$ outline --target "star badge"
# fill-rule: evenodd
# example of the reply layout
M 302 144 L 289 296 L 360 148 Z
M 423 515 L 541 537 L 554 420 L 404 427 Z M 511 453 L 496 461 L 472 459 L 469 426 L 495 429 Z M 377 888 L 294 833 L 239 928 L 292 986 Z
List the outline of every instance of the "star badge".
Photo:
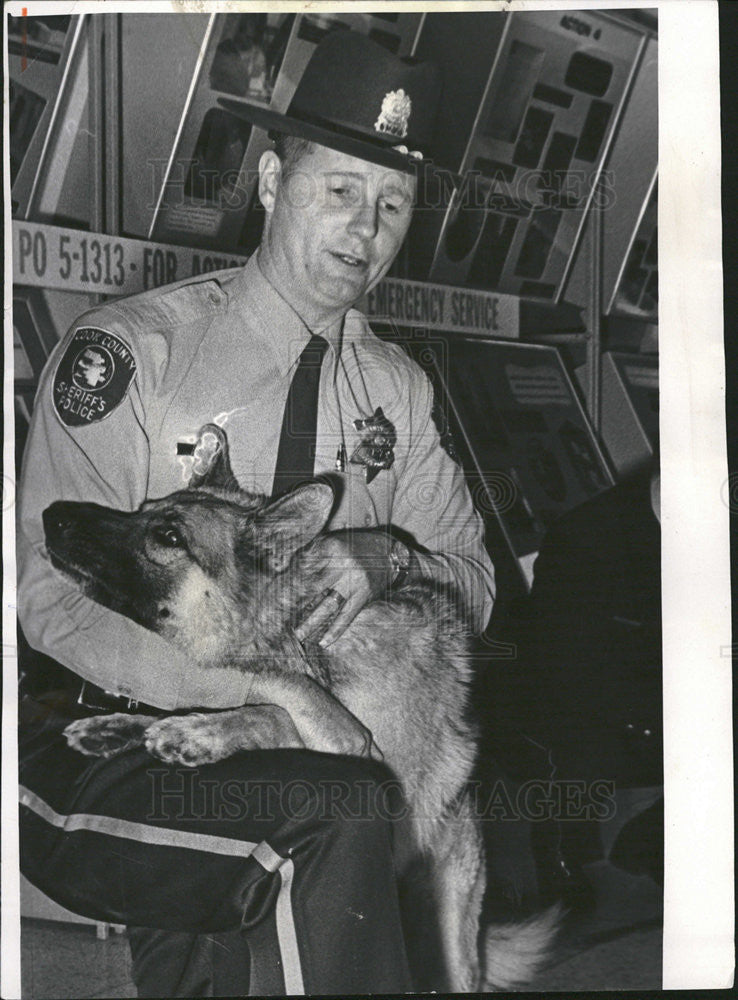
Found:
M 380 406 L 370 417 L 357 419 L 353 422 L 356 430 L 360 432 L 361 440 L 349 459 L 351 464 L 362 465 L 367 484 L 371 483 L 381 470 L 391 468 L 394 461 L 394 448 L 397 438 L 395 427 L 384 414 Z

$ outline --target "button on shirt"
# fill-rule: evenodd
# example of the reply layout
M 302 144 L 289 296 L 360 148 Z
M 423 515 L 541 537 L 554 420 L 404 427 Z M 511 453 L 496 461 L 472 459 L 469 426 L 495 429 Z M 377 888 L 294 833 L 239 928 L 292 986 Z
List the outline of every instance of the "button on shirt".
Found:
M 108 304 L 82 315 L 53 354 L 41 380 L 29 433 L 19 500 L 18 552 L 20 621 L 30 644 L 99 686 L 168 709 L 201 705 L 217 708 L 244 703 L 244 681 L 236 669 L 201 670 L 162 638 L 81 595 L 75 586 L 51 566 L 44 549 L 41 513 L 54 500 L 82 500 L 132 512 L 146 499 L 162 497 L 188 484 L 193 458 L 187 453 L 204 423 L 216 422 L 226 431 L 233 471 L 243 489 L 268 494 L 272 484 L 284 407 L 293 372 L 312 333 L 263 276 L 254 256 L 245 267 L 219 272 Z M 411 535 L 421 549 L 419 559 L 424 575 L 457 588 L 473 626 L 482 631 L 491 612 L 494 574 L 483 544 L 483 524 L 471 503 L 462 472 L 441 447 L 432 417 L 433 391 L 425 375 L 399 347 L 377 340 L 363 315 L 352 309 L 341 322 L 318 332 L 330 343 L 321 368 L 315 471 L 340 477 L 339 501 L 328 528 L 365 527 L 393 524 Z M 66 426 L 55 412 L 52 393 L 55 372 L 74 333 L 84 327 L 106 331 L 125 343 L 136 361 L 136 373 L 123 399 L 105 417 L 81 426 Z M 397 430 L 394 464 L 367 484 L 361 466 L 348 464 L 344 473 L 335 473 L 335 458 L 342 444 L 349 458 L 360 441 L 352 421 L 372 414 L 379 406 Z

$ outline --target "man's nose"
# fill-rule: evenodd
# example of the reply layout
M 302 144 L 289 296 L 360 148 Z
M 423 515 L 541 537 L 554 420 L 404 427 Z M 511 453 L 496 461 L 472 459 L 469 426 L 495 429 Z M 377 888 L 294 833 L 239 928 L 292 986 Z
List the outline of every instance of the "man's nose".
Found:
M 351 217 L 348 228 L 350 232 L 359 235 L 363 238 L 372 238 L 376 235 L 378 227 L 378 213 L 377 206 L 367 203 L 357 206 Z

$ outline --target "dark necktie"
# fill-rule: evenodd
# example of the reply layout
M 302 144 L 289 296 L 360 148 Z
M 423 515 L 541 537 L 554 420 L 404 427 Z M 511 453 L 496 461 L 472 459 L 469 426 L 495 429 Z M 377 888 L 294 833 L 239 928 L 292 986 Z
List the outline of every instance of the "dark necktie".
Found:
M 278 449 L 272 495 L 274 497 L 281 495 L 299 483 L 313 477 L 314 469 L 320 372 L 323 358 L 329 344 L 323 337 L 313 334 L 301 355 L 293 376 L 286 401 Z

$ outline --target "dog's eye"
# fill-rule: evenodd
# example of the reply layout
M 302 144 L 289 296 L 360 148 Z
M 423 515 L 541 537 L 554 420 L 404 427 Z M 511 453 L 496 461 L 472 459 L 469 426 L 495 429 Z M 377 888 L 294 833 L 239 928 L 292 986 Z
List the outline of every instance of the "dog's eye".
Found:
M 163 546 L 175 548 L 184 546 L 184 539 L 177 529 L 171 526 L 162 526 L 154 529 L 153 534 L 157 542 Z

